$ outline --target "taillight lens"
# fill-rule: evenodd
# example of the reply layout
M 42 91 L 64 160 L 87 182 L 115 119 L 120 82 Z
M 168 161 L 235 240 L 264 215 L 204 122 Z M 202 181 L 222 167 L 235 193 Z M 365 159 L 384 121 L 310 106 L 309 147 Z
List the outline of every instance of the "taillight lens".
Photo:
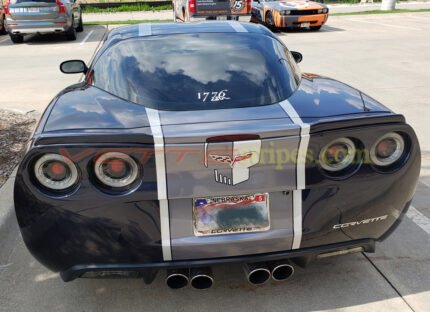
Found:
M 4 14 L 6 15 L 10 15 L 9 6 L 10 4 L 10 0 L 4 5 Z
M 332 172 L 340 171 L 350 166 L 353 162 L 355 158 L 356 153 L 356 149 L 355 145 L 351 139 L 345 138 L 340 138 L 331 142 L 324 147 L 321 151 L 319 157 L 319 162 L 321 167 L 325 170 Z
M 61 155 L 57 154 L 46 154 L 38 159 L 35 165 L 34 170 L 35 176 L 39 183 L 45 187 L 49 189 L 56 190 L 64 190 L 69 188 L 76 184 L 78 180 L 78 171 L 74 163 L 69 159 Z
M 394 163 L 400 159 L 403 154 L 405 150 L 405 144 L 404 140 L 400 134 L 392 132 L 385 135 L 380 138 L 372 147 L 370 153 L 370 157 L 373 163 L 378 166 L 388 166 Z
M 195 13 L 196 11 L 196 4 L 195 0 L 189 0 L 189 12 L 191 13 Z
M 252 5 L 251 1 L 253 0 L 247 0 L 247 13 L 250 13 L 252 10 Z
M 63 14 L 67 13 L 66 12 L 66 8 L 63 3 L 59 0 L 56 0 L 56 3 L 58 7 L 58 13 Z
M 135 160 L 128 155 L 123 153 L 117 152 L 111 152 L 103 154 L 97 158 L 94 168 L 95 174 L 98 179 L 101 183 L 111 187 L 122 188 L 130 185 L 136 181 L 139 175 L 139 167 Z

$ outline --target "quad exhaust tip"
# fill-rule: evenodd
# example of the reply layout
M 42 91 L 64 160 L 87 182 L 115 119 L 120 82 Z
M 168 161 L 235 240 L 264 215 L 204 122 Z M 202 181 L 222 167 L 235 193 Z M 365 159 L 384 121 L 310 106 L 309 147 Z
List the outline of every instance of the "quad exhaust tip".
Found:
M 274 281 L 284 281 L 291 277 L 294 273 L 294 267 L 288 263 L 284 262 L 278 262 L 276 263 L 272 263 L 271 266 L 271 276 Z
M 264 284 L 269 281 L 270 277 L 271 277 L 271 273 L 269 269 L 266 264 L 262 263 L 255 263 L 253 264 L 246 264 L 244 265 L 244 269 L 248 282 L 254 285 L 260 285 Z
M 187 286 L 189 281 L 189 270 L 187 269 L 179 269 L 175 270 L 168 270 L 167 272 L 167 276 L 165 281 L 167 286 L 172 289 L 179 289 Z
M 254 285 L 260 285 L 264 284 L 270 280 L 271 277 L 275 281 L 279 282 L 284 281 L 291 277 L 294 273 L 294 268 L 289 262 L 283 261 L 274 261 L 276 262 L 264 263 L 257 263 L 245 264 L 244 267 L 245 272 L 248 282 Z
M 214 282 L 214 281 L 211 268 L 207 267 L 208 268 L 192 268 L 190 272 L 190 278 L 191 286 L 196 289 L 207 289 L 213 286 Z

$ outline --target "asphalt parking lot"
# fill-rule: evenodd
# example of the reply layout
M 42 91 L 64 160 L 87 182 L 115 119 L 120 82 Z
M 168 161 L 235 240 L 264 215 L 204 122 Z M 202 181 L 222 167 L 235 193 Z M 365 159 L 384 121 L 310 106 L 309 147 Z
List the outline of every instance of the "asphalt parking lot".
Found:
M 321 260 L 304 269 L 297 268 L 293 278 L 284 283 L 255 287 L 248 285 L 240 266 L 215 267 L 215 287 L 206 291 L 199 291 L 189 288 L 173 291 L 164 286 L 164 275 L 161 271 L 154 284 L 148 286 L 139 280 L 79 280 L 64 284 L 58 276 L 39 265 L 27 251 L 20 236 L 11 206 L 12 184 L 7 183 L 0 193 L 0 311 L 133 311 L 137 310 L 178 311 L 310 311 L 332 310 L 353 311 L 430 311 L 430 135 L 429 111 L 430 99 L 430 13 L 407 13 L 401 14 L 332 17 L 320 32 L 291 32 L 278 34 L 290 49 L 302 52 L 304 57 L 301 67 L 303 71 L 313 72 L 338 79 L 354 86 L 377 99 L 395 111 L 404 115 L 417 132 L 422 151 L 422 172 L 413 207 L 398 229 L 386 241 L 379 243 L 375 254 L 355 254 Z M 88 62 L 107 28 L 102 26 L 88 26 L 75 43 L 56 36 L 30 37 L 21 45 L 13 45 L 7 36 L 0 37 L 1 70 L 0 81 L 1 89 L 0 107 L 25 112 L 35 110 L 41 112 L 58 91 L 79 79 L 78 75 L 64 75 L 57 69 L 60 62 L 67 59 L 82 59 Z

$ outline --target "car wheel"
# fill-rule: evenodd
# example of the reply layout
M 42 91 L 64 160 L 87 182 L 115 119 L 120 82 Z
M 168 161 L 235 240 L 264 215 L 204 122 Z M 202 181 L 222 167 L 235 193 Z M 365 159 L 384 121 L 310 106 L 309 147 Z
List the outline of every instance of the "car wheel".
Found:
M 19 43 L 23 43 L 24 39 L 23 35 L 10 34 L 11 41 L 14 43 L 19 44 Z
M 312 30 L 315 30 L 316 31 L 321 29 L 322 25 L 318 26 L 310 26 L 311 31 Z
M 82 13 L 80 16 L 78 27 L 76 29 L 77 32 L 83 32 L 84 29 L 82 17 Z
M 72 18 L 72 24 L 70 28 L 66 31 L 66 35 L 67 39 L 73 41 L 77 39 L 77 35 L 73 17 Z

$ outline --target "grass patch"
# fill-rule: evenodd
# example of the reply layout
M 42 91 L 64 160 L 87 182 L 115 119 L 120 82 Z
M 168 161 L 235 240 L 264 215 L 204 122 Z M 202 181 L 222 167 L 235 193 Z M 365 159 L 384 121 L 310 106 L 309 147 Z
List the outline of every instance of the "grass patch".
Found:
M 169 22 L 173 22 L 173 20 L 171 19 L 155 19 L 153 20 L 134 20 L 114 21 L 100 21 L 88 22 L 84 22 L 84 25 L 129 25 L 133 24 L 150 23 L 158 23 Z
M 378 10 L 373 10 L 357 12 L 353 12 L 335 13 L 331 13 L 330 16 L 336 16 L 355 15 L 362 15 L 381 14 L 401 13 L 413 13 L 426 12 L 430 12 L 430 9 L 397 9 L 393 10 L 384 11 Z
M 83 12 L 86 13 L 108 13 L 121 12 L 144 11 L 153 11 L 168 10 L 172 10 L 172 6 L 171 4 L 161 5 L 154 5 L 152 6 L 146 3 L 142 3 L 138 4 L 122 5 L 115 7 L 108 7 L 104 8 L 92 7 L 87 6 L 83 7 Z

